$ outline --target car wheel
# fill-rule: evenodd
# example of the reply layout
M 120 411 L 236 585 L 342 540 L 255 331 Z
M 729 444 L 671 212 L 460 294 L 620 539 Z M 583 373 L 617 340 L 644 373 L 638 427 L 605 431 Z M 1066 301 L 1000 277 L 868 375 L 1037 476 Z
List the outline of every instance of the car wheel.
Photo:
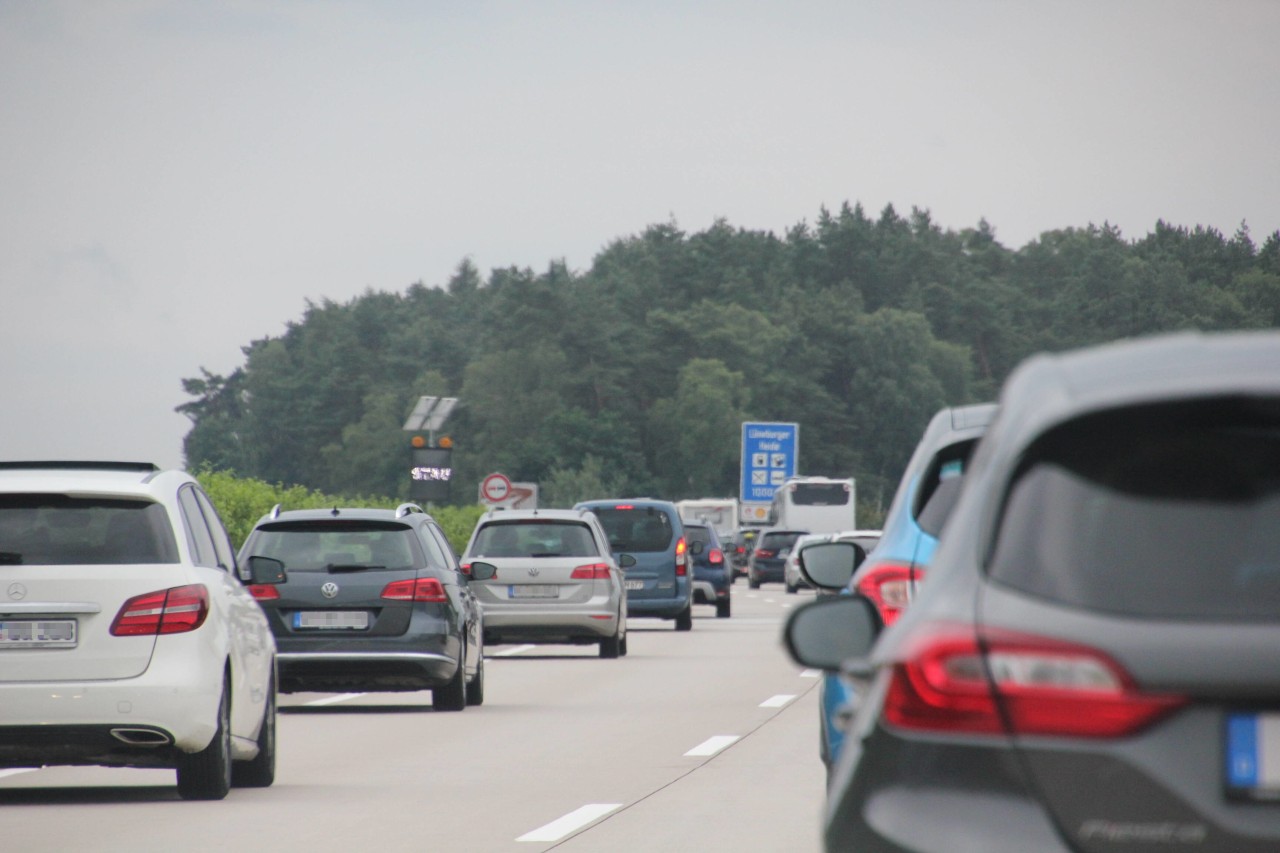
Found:
M 628 642 L 626 634 L 624 632 L 619 644 L 619 655 L 625 657 L 628 652 Z
M 599 657 L 607 659 L 615 659 L 619 657 L 621 653 L 621 638 L 617 635 L 604 638 L 599 642 Z
M 236 787 L 270 787 L 274 781 L 276 762 L 277 694 L 275 677 L 273 673 L 268 689 L 268 696 L 257 741 L 258 753 L 252 760 L 232 763 L 231 784 Z
M 183 799 L 194 800 L 219 800 L 225 798 L 231 786 L 231 758 L 229 709 L 230 703 L 229 691 L 224 681 L 223 690 L 218 709 L 216 731 L 209 745 L 195 753 L 182 753 L 178 755 L 176 771 L 178 792 Z
M 677 631 L 687 631 L 691 630 L 693 624 L 692 611 L 692 605 L 689 605 L 685 610 L 676 617 L 675 622 L 675 627 Z
M 716 618 L 729 618 L 731 614 L 731 600 L 727 598 L 716 603 Z
M 467 682 L 465 690 L 465 704 L 468 706 L 478 706 L 483 704 L 484 698 L 484 657 L 481 655 L 478 662 L 476 674 L 474 678 Z
M 797 594 L 798 590 L 798 587 L 790 583 L 785 583 L 785 592 L 788 594 Z
M 760 583 L 757 579 L 748 577 L 748 584 L 750 589 L 760 589 Z
M 454 675 L 447 684 L 432 691 L 432 706 L 437 711 L 461 711 L 466 707 L 465 645 L 459 657 L 459 665 Z

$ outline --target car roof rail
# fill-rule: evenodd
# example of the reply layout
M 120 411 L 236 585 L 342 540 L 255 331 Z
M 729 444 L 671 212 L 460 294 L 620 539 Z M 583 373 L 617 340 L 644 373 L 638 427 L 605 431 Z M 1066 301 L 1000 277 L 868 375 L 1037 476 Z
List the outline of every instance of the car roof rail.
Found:
M 155 472 L 161 470 L 152 462 L 105 461 L 98 460 L 88 461 L 58 460 L 45 460 L 43 461 L 0 461 L 0 469 L 10 470 L 29 469 L 64 470 L 89 470 Z
M 279 518 L 282 508 L 282 504 L 278 503 L 274 505 L 269 514 L 269 517 L 274 520 Z
M 405 503 L 398 506 L 395 512 L 395 518 L 402 518 L 412 513 L 418 513 L 425 514 L 424 510 L 419 505 L 412 503 Z

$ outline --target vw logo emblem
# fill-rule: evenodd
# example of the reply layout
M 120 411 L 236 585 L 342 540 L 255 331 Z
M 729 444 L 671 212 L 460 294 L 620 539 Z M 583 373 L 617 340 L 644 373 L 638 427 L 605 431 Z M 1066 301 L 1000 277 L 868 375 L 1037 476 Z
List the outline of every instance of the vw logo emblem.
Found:
M 540 573 L 540 569 L 536 567 L 533 567 L 528 570 L 529 575 L 532 577 L 537 577 Z
M 336 583 L 328 582 L 321 587 L 321 592 L 324 597 L 330 599 L 335 598 L 339 591 L 339 587 Z
M 27 594 L 27 589 L 23 584 L 14 582 L 8 586 L 7 593 L 10 599 L 15 600 L 22 600 L 26 598 Z

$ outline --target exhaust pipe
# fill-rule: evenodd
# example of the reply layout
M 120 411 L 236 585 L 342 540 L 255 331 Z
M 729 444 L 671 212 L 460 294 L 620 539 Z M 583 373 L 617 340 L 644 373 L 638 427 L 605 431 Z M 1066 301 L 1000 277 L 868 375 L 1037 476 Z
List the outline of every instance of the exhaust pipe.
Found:
M 110 734 L 116 739 L 129 746 L 152 747 L 166 746 L 172 743 L 170 736 L 164 732 L 152 729 L 138 728 L 112 728 Z

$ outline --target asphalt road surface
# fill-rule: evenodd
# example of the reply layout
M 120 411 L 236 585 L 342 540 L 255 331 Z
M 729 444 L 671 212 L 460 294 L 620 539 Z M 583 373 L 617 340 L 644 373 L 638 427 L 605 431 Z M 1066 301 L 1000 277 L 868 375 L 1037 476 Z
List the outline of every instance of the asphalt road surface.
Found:
M 602 661 L 593 647 L 496 645 L 486 650 L 486 703 L 454 714 L 433 712 L 429 693 L 282 694 L 276 785 L 265 789 L 234 789 L 223 802 L 186 802 L 178 799 L 172 771 L 69 767 L 0 771 L 0 849 L 7 851 L 367 851 L 788 851 L 818 851 L 824 776 L 818 756 L 818 677 L 791 664 L 779 644 L 780 623 L 789 609 L 812 594 L 786 595 L 780 585 L 751 591 L 741 579 L 733 588 L 733 617 L 716 620 L 713 607 L 696 606 L 693 631 L 678 634 L 670 621 L 630 619 L 628 657 Z

